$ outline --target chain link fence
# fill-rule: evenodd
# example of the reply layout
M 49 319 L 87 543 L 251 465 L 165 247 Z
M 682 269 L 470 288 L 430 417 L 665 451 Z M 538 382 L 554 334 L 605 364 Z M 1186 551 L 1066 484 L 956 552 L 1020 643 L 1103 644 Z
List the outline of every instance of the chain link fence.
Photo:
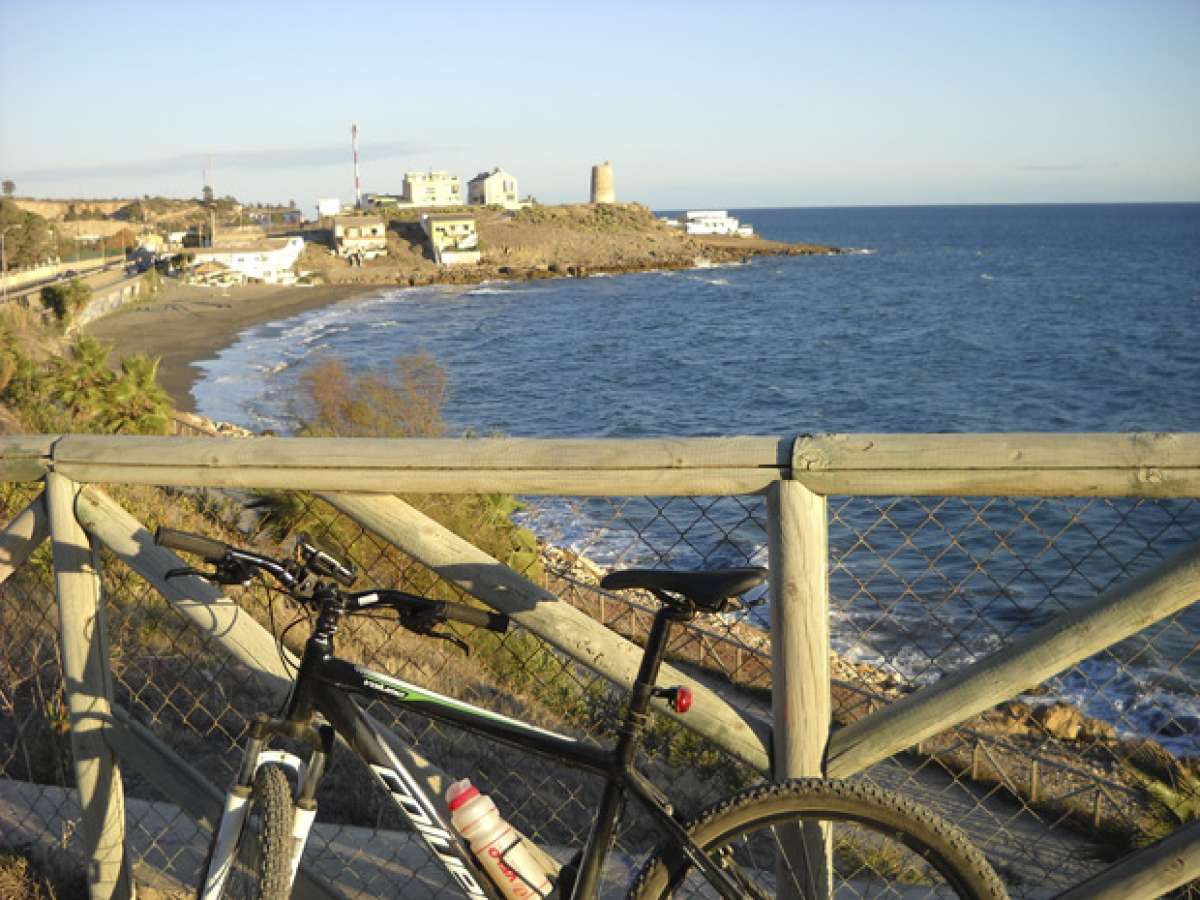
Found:
M 862 773 L 862 777 L 929 805 L 971 833 L 1017 897 L 1050 896 L 1196 816 L 1200 763 L 1200 607 L 1194 605 L 1025 694 Z M 835 720 L 843 726 L 994 651 L 1200 538 L 1200 504 L 1193 501 L 831 497 L 828 504 Z M 707 567 L 766 564 L 766 507 L 760 498 L 443 498 L 408 498 L 419 508 L 618 633 L 639 641 L 649 628 L 653 598 L 607 593 L 596 586 L 601 573 L 614 566 Z M 233 777 L 247 720 L 281 700 L 269 680 L 218 655 L 142 578 L 106 555 L 102 562 L 116 702 L 222 790 Z M 48 545 L 0 587 L 0 845 L 65 866 L 77 812 L 60 676 Z M 353 620 L 340 636 L 339 655 L 492 710 L 597 742 L 612 741 L 621 699 L 605 682 L 516 626 L 505 637 L 458 631 L 459 644 L 412 636 L 384 617 Z M 467 601 L 455 587 L 310 494 L 263 495 L 125 488 L 113 494 L 149 528 L 163 523 L 277 551 L 297 529 L 352 560 L 364 574 L 359 581 Z M 582 843 L 602 789 L 594 779 L 376 703 L 368 711 L 452 777 L 470 777 L 516 826 L 564 862 Z M 346 750 L 336 754 L 318 799 L 321 813 L 304 864 L 347 897 L 436 896 L 450 889 L 444 871 L 421 851 L 370 776 Z M 769 601 L 763 590 L 732 614 L 702 619 L 675 634 L 671 658 L 741 709 L 770 718 Z M 196 883 L 208 835 L 139 774 L 124 768 L 130 837 L 139 882 L 170 897 Z M 759 776 L 676 725 L 658 720 L 648 734 L 643 767 L 690 814 Z M 307 634 L 303 611 L 258 587 L 242 590 L 238 601 L 295 652 Z M 624 815 L 606 890 L 618 894 L 654 843 L 650 825 L 632 804 Z M 11 486 L 3 496 L 7 520 L 34 494 Z

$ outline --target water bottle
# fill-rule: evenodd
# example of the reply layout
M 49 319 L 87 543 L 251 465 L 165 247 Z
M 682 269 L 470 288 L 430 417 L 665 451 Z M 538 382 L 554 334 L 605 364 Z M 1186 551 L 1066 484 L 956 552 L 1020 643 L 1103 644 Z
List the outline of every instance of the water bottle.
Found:
M 533 900 L 546 897 L 552 892 L 552 886 L 544 871 L 525 847 L 519 833 L 500 816 L 493 801 L 474 787 L 467 778 L 451 784 L 446 795 L 453 826 L 468 842 L 473 852 L 505 897 L 515 900 Z

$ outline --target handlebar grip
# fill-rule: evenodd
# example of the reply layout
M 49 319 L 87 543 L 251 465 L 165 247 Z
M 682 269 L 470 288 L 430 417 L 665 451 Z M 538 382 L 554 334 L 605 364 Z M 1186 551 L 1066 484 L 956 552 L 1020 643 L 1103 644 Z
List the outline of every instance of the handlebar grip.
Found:
M 442 605 L 447 620 L 484 628 L 497 632 L 502 633 L 507 631 L 509 620 L 505 614 L 490 612 L 467 605 L 447 601 Z
M 161 546 L 171 549 L 192 553 L 202 557 L 206 561 L 212 563 L 219 562 L 230 549 L 225 543 L 200 535 L 159 526 L 155 534 L 155 542 Z

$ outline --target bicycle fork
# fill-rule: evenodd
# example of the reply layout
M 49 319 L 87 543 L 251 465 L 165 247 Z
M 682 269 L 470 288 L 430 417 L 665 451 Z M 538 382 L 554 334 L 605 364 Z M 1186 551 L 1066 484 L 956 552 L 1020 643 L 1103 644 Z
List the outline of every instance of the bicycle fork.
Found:
M 216 837 L 200 894 L 200 900 L 217 900 L 221 895 L 234 863 L 233 856 L 249 815 L 254 782 L 259 769 L 266 764 L 280 765 L 294 773 L 299 788 L 295 796 L 289 883 L 294 883 L 302 855 L 316 817 L 317 807 L 315 793 L 333 743 L 333 729 L 327 725 L 304 729 L 307 733 L 302 735 L 314 748 L 307 763 L 299 757 L 282 750 L 265 750 L 266 742 L 277 733 L 295 736 L 296 729 L 283 721 L 259 716 L 252 723 L 238 776 L 226 795 Z

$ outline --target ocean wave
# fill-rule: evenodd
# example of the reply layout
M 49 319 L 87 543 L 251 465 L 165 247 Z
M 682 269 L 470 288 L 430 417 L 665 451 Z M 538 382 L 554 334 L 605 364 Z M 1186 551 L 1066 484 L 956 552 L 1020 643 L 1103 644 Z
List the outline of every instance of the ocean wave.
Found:
M 499 295 L 531 293 L 535 293 L 535 289 L 527 288 L 501 287 L 494 287 L 486 285 L 482 285 L 466 292 L 464 296 L 495 295 Z

